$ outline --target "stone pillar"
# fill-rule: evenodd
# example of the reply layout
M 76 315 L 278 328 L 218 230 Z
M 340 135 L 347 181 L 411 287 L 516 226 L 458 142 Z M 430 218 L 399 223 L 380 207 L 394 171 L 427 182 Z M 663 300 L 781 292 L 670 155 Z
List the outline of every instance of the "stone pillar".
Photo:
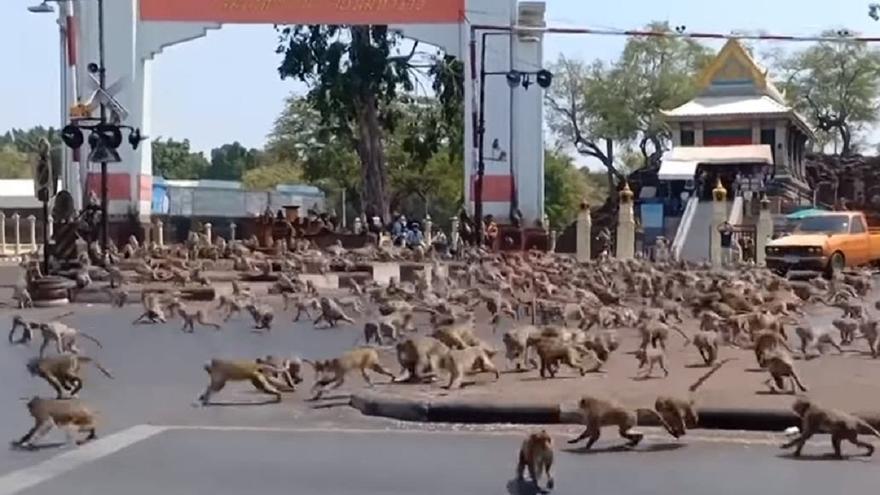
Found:
M 576 258 L 578 262 L 582 262 L 589 261 L 591 257 L 591 212 L 588 204 L 585 200 L 581 202 L 576 224 Z
M 229 226 L 230 230 L 230 241 L 235 241 L 236 239 L 236 231 L 237 227 L 235 223 L 236 222 L 230 222 Z
M 156 242 L 159 247 L 164 247 L 164 234 L 163 223 L 161 219 L 157 219 L 155 224 L 156 228 Z
M 458 249 L 459 240 L 459 232 L 460 222 L 459 218 L 456 216 L 451 218 L 450 248 L 454 251 Z
M 554 253 L 556 252 L 558 233 L 556 230 L 551 230 L 550 233 L 550 241 L 549 252 Z
M 15 242 L 14 247 L 14 254 L 19 256 L 20 252 L 20 216 L 16 211 L 12 216 L 13 221 L 14 225 L 14 238 Z
M 764 196 L 761 200 L 760 205 L 761 205 L 756 229 L 755 250 L 755 260 L 757 265 L 762 266 L 766 264 L 765 255 L 765 249 L 769 240 L 773 237 L 773 221 L 769 206 L 771 202 Z
M 633 193 L 629 187 L 628 183 L 624 182 L 623 188 L 619 193 L 619 215 L 617 231 L 616 250 L 616 255 L 618 259 L 632 259 L 634 256 L 635 242 L 635 226 L 633 206 Z
M 47 227 L 49 239 L 52 239 L 54 236 L 54 218 L 50 215 L 48 218 L 48 225 Z
M 37 252 L 36 229 L 36 218 L 34 215 L 30 215 L 26 218 L 29 224 L 31 251 L 33 252 Z
M 204 231 L 208 245 L 212 245 L 212 225 L 209 221 L 204 224 Z
M 4 256 L 6 252 L 6 216 L 4 212 L 0 211 L 0 256 Z
M 427 246 L 431 246 L 433 243 L 433 237 L 432 233 L 433 227 L 433 223 L 430 215 L 426 215 L 423 223 L 424 231 L 424 240 Z
M 720 181 L 718 180 L 714 189 L 713 188 L 712 226 L 710 230 L 710 260 L 713 266 L 718 267 L 722 266 L 721 235 L 718 229 L 728 218 L 727 203 L 727 192 Z
M 360 235 L 363 231 L 363 223 L 362 219 L 359 216 L 354 219 L 353 230 L 354 234 L 356 235 Z

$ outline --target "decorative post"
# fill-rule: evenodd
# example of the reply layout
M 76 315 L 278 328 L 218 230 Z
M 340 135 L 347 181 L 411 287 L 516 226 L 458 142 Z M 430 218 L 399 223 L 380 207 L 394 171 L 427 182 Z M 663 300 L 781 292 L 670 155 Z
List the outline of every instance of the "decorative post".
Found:
M 360 235 L 363 231 L 363 222 L 360 216 L 356 217 L 355 216 L 353 227 L 353 233 L 356 235 Z
M 206 238 L 208 245 L 212 245 L 212 225 L 209 221 L 204 224 L 204 229 Z
M 164 236 L 163 223 L 161 219 L 157 219 L 155 224 L 156 228 L 156 235 L 157 243 L 160 248 L 164 246 Z
M 556 252 L 557 241 L 558 237 L 558 232 L 555 230 L 551 230 L 550 233 L 550 241 L 549 252 L 554 253 Z
M 0 211 L 0 256 L 4 256 L 6 252 L 6 216 L 4 212 Z
M 457 251 L 460 239 L 459 238 L 460 219 L 455 215 L 451 220 L 451 225 L 450 246 L 453 251 Z
M 576 258 L 578 262 L 585 262 L 590 260 L 591 256 L 591 213 L 589 205 L 584 199 L 581 203 L 576 223 Z
M 235 241 L 236 239 L 236 231 L 237 227 L 235 223 L 236 222 L 230 222 L 229 226 L 230 230 L 230 241 Z
M 542 226 L 545 230 L 545 231 L 549 229 L 550 225 L 549 224 L 549 216 L 545 213 L 542 217 Z
M 36 218 L 34 215 L 30 215 L 26 218 L 29 224 L 31 250 L 31 252 L 37 252 L 36 229 Z
M 712 219 L 712 226 L 710 230 L 710 258 L 711 264 L 715 267 L 720 267 L 722 263 L 721 233 L 718 228 L 727 220 L 727 192 L 719 178 L 712 192 L 713 196 Z
M 629 186 L 628 182 L 624 182 L 624 186 L 619 193 L 619 215 L 617 232 L 616 253 L 618 259 L 632 259 L 634 256 L 635 242 L 635 226 L 633 206 L 633 199 L 634 195 Z
M 50 240 L 54 237 L 54 219 L 50 214 L 47 220 L 48 222 L 48 234 Z
M 433 243 L 433 237 L 432 233 L 433 227 L 433 223 L 430 215 L 426 214 L 424 221 L 424 240 L 427 246 L 431 246 Z
M 764 195 L 760 201 L 760 209 L 758 221 L 756 228 L 755 251 L 755 261 L 757 265 L 762 266 L 766 264 L 766 255 L 765 250 L 768 242 L 771 238 L 773 234 L 773 222 L 770 210 L 770 200 Z
M 18 212 L 15 212 L 12 217 L 14 224 L 14 238 L 15 242 L 14 247 L 14 254 L 19 256 L 20 252 L 20 216 Z

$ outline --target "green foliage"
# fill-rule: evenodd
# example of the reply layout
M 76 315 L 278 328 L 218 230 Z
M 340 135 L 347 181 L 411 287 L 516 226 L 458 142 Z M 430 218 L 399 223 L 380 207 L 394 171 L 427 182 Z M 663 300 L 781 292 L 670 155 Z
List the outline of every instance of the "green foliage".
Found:
M 9 179 L 32 178 L 32 174 L 31 155 L 20 151 L 10 144 L 0 145 L 0 178 L 5 179 Z
M 795 107 L 819 130 L 820 145 L 826 144 L 833 138 L 839 138 L 842 145 L 842 155 L 853 153 L 853 135 L 863 127 L 874 123 L 878 117 L 877 95 L 880 90 L 880 52 L 869 47 L 866 43 L 850 41 L 846 42 L 820 42 L 780 60 L 777 69 L 784 78 L 781 87 Z M 825 36 L 836 36 L 835 32 L 825 32 Z
M 585 169 L 580 170 L 575 166 L 571 157 L 557 151 L 545 150 L 545 165 L 544 174 L 545 196 L 545 212 L 549 218 L 550 226 L 555 229 L 563 229 L 576 219 L 580 204 L 585 199 L 589 205 L 594 207 L 602 203 L 607 193 L 607 181 L 604 174 L 598 173 L 592 173 Z
M 289 184 L 300 183 L 302 180 L 302 171 L 298 166 L 285 162 L 279 162 L 271 164 L 265 165 L 253 168 L 245 172 L 242 181 L 246 188 L 256 190 L 262 190 L 271 189 L 280 184 Z
M 8 173 L 19 177 L 4 177 L 7 178 L 26 178 L 31 177 L 30 162 L 36 159 L 37 152 L 40 141 L 45 138 L 49 141 L 51 148 L 51 160 L 54 177 L 60 177 L 61 167 L 61 156 L 63 143 L 60 138 L 60 134 L 52 127 L 47 128 L 37 126 L 30 129 L 13 129 L 0 136 L 0 163 L 0 173 Z M 27 165 L 25 171 L 22 164 L 22 154 Z
M 177 141 L 170 138 L 164 141 L 160 138 L 152 140 L 152 157 L 153 175 L 163 177 L 167 179 L 200 179 L 204 177 L 210 165 L 208 161 L 202 153 L 191 151 L 189 140 Z
M 230 144 L 225 144 L 218 148 L 214 148 L 211 152 L 211 159 L 210 166 L 207 170 L 204 178 L 218 180 L 224 180 L 237 181 L 242 179 L 246 171 L 251 170 L 260 166 L 264 159 L 262 152 L 256 149 L 247 149 L 237 141 Z
M 693 80 L 695 73 L 711 60 L 711 53 L 707 48 L 692 40 L 667 37 L 630 37 L 619 59 L 611 64 L 598 60 L 588 64 L 581 61 L 562 58 L 551 68 L 556 76 L 547 94 L 548 110 L 547 119 L 550 130 L 562 141 L 571 144 L 578 153 L 600 159 L 610 174 L 620 179 L 623 175 L 617 166 L 615 147 L 635 145 L 641 150 L 645 164 L 656 165 L 670 138 L 670 133 L 663 122 L 661 110 L 673 108 L 687 101 L 694 96 L 695 90 Z M 670 32 L 669 23 L 652 23 L 646 29 L 661 32 Z

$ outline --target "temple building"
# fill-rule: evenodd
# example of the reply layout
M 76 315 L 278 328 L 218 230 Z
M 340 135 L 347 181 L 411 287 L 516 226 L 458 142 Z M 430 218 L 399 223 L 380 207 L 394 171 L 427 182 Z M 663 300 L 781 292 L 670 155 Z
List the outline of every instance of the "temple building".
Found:
M 708 200 L 708 192 L 719 178 L 727 189 L 736 193 L 742 184 L 747 184 L 743 192 L 760 191 L 772 196 L 783 196 L 796 202 L 812 196 L 805 181 L 804 164 L 806 147 L 813 134 L 805 120 L 787 102 L 784 95 L 770 81 L 766 70 L 760 67 L 744 47 L 735 39 L 727 42 L 715 58 L 699 77 L 697 97 L 676 108 L 663 112 L 673 136 L 673 149 L 664 158 L 657 179 L 673 182 L 667 192 L 674 196 L 690 186 L 687 181 L 696 180 L 697 194 Z

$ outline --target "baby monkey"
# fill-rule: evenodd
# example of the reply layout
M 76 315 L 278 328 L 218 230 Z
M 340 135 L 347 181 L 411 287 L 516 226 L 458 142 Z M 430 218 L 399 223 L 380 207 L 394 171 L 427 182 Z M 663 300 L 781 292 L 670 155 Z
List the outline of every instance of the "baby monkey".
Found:
M 544 429 L 539 432 L 532 433 L 523 441 L 519 453 L 519 457 L 517 467 L 517 480 L 523 480 L 524 470 L 528 469 L 531 480 L 537 490 L 541 490 L 539 485 L 541 476 L 546 473 L 547 481 L 547 490 L 552 490 L 554 487 L 554 481 L 551 471 L 554 455 L 552 438 Z

